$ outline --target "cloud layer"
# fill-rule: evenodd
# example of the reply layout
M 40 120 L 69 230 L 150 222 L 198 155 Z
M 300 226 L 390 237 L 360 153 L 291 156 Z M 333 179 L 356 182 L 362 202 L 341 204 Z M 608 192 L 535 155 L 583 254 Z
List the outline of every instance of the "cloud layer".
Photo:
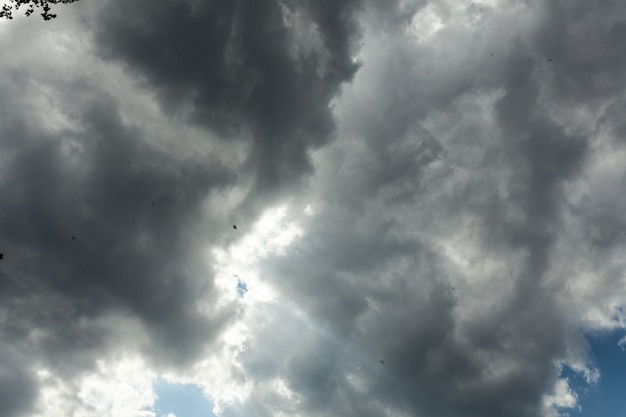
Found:
M 618 2 L 400 2 L 273 0 L 132 2 L 112 0 L 95 5 L 78 2 L 49 24 L 23 19 L 1 24 L 0 129 L 0 324 L 0 416 L 75 415 L 153 416 L 151 382 L 157 378 L 201 385 L 221 415 L 380 416 L 553 416 L 577 405 L 576 394 L 559 372 L 566 365 L 593 383 L 599 377 L 588 357 L 584 334 L 623 327 L 625 298 L 623 250 L 626 239 L 624 172 L 624 42 L 626 11 Z

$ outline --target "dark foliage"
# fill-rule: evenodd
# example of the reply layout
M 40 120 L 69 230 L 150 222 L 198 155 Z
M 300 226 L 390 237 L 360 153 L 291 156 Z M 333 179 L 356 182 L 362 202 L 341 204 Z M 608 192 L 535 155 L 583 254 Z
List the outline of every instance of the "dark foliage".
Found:
M 51 4 L 66 3 L 72 3 L 79 0 L 9 0 L 8 4 L 4 4 L 0 10 L 0 18 L 13 19 L 13 12 L 19 10 L 22 6 L 26 6 L 26 16 L 30 16 L 37 9 L 41 9 L 42 11 L 41 15 L 44 20 L 50 20 L 58 16 L 51 12 Z

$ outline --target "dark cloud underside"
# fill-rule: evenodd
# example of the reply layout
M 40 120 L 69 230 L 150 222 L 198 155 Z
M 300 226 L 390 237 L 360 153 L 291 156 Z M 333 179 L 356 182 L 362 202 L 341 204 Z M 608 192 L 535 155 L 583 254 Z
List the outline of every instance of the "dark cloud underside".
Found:
M 326 144 L 330 139 L 334 124 L 329 104 L 341 83 L 351 80 L 358 66 L 352 59 L 353 39 L 356 34 L 354 9 L 360 2 L 292 1 L 282 4 L 273 0 L 251 1 L 220 0 L 205 3 L 181 1 L 163 2 L 157 5 L 152 2 L 114 2 L 107 11 L 97 31 L 100 49 L 105 57 L 125 62 L 149 88 L 153 88 L 166 113 L 180 113 L 182 109 L 188 109 L 190 120 L 223 134 L 226 140 L 236 140 L 239 135 L 250 132 L 252 136 L 252 150 L 248 161 L 257 174 L 258 188 L 272 190 L 312 171 L 306 150 Z M 303 14 L 305 21 L 321 39 L 317 49 L 308 49 L 306 43 L 313 40 L 304 38 L 299 46 L 296 39 L 298 27 L 289 27 L 289 10 Z
M 281 193 L 281 187 L 312 171 L 306 152 L 331 140 L 334 122 L 329 105 L 342 83 L 350 80 L 357 68 L 351 57 L 356 2 L 293 2 L 282 6 L 273 1 L 218 1 L 193 4 L 181 1 L 159 2 L 109 2 L 96 20 L 96 53 L 127 66 L 136 81 L 155 94 L 167 118 L 187 117 L 206 131 L 207 141 L 213 131 L 227 141 L 252 139 L 247 167 L 225 166 L 216 154 L 209 160 L 177 157 L 150 145 L 152 131 L 139 127 L 141 123 L 120 114 L 124 98 L 112 97 L 84 80 L 70 80 L 58 90 L 70 105 L 61 109 L 75 127 L 49 130 L 28 122 L 28 101 L 14 100 L 15 110 L 5 113 L 0 131 L 2 151 L 0 242 L 5 257 L 0 272 L 3 339 L 12 341 L 3 347 L 2 383 L 3 415 L 16 415 L 19 409 L 32 405 L 36 394 L 33 366 L 47 367 L 71 381 L 116 347 L 115 335 L 101 323 L 101 317 L 116 313 L 140 320 L 151 342 L 141 348 L 157 365 L 191 365 L 220 330 L 238 313 L 230 307 L 202 315 L 198 307 L 216 302 L 211 273 L 202 257 L 200 241 L 218 242 L 224 229 L 207 222 L 201 205 L 210 195 L 231 190 L 244 169 L 256 175 L 253 199 L 262 199 L 265 192 Z M 284 17 L 289 13 L 304 13 L 304 19 L 321 35 L 317 49 L 297 45 Z M 4 80 L 32 93 L 38 90 L 25 73 L 10 72 Z M 12 361 L 6 361 L 16 346 L 23 346 Z M 160 137 L 174 146 L 177 137 Z M 6 110 L 12 105 L 3 101 Z

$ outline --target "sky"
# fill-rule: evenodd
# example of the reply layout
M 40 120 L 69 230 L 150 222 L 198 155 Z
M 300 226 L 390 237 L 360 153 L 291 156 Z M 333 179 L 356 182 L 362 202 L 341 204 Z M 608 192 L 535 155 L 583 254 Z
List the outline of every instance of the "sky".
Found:
M 0 21 L 0 295 L 0 417 L 561 417 L 623 417 L 626 382 L 626 165 L 626 4 L 617 0 L 139 0 L 82 0 L 52 8 L 59 17 L 46 21 L 36 14 Z

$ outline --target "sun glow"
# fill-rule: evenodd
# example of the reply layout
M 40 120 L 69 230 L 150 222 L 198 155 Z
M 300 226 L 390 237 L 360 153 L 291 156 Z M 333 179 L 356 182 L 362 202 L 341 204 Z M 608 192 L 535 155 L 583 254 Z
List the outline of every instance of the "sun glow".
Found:
M 246 303 L 255 302 L 268 302 L 276 297 L 275 291 L 259 277 L 258 268 L 258 262 L 270 256 L 281 256 L 285 254 L 285 250 L 297 239 L 303 237 L 303 231 L 296 222 L 287 219 L 288 205 L 281 205 L 265 211 L 247 233 L 230 246 L 225 248 L 211 248 L 209 255 L 217 272 L 215 282 L 221 288 L 231 297 L 243 298 Z

